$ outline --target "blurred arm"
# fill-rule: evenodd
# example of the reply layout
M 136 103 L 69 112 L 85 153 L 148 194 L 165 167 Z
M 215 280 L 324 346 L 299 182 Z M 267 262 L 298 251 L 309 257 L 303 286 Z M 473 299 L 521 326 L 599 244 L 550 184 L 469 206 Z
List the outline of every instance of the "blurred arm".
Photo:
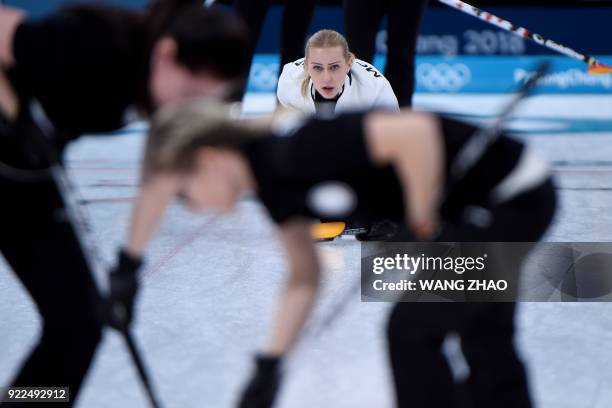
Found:
M 315 301 L 319 285 L 320 271 L 318 260 L 309 230 L 309 224 L 305 219 L 286 222 L 281 228 L 281 238 L 289 263 L 290 272 L 289 279 L 282 293 L 272 334 L 267 346 L 264 350 L 265 355 L 281 356 L 287 353 L 295 343 L 305 322 L 309 316 Z
M 18 104 L 19 105 L 17 97 L 4 71 L 0 67 L 0 117 L 4 117 L 12 122 L 17 118 L 19 110 Z
M 165 213 L 166 209 L 177 190 L 177 181 L 175 177 L 170 175 L 157 175 L 145 178 L 141 187 L 132 211 L 131 222 L 128 233 L 128 239 L 125 249 L 127 253 L 135 257 L 142 257 L 146 247 L 156 231 Z
M 13 38 L 18 25 L 24 20 L 26 16 L 24 12 L 18 9 L 4 6 L 0 6 L 0 66 L 5 69 L 12 67 L 15 62 L 13 48 Z
M 4 70 L 11 68 L 15 62 L 13 48 L 13 39 L 17 27 L 25 18 L 25 14 L 20 10 L 3 6 L 0 6 L 0 108 L 2 115 L 10 120 L 14 120 L 17 116 L 18 112 L 18 100 Z

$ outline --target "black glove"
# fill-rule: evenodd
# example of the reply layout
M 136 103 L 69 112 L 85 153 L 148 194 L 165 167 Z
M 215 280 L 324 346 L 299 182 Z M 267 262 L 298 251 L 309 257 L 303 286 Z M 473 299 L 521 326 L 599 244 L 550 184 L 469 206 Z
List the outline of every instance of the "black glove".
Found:
M 281 373 L 280 368 L 281 358 L 271 356 L 257 355 L 255 359 L 255 372 L 244 390 L 238 406 L 240 408 L 272 408 L 281 382 Z
M 120 250 L 115 268 L 111 270 L 110 275 L 109 313 L 108 320 L 109 325 L 119 330 L 127 330 L 132 319 L 134 302 L 138 287 L 137 273 L 142 264 L 142 259 L 126 254 L 125 250 Z

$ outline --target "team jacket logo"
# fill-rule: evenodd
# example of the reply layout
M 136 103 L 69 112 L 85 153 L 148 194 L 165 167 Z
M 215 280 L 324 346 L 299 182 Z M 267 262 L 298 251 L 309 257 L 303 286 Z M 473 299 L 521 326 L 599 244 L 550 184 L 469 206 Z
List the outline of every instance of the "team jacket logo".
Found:
M 462 63 L 453 64 L 443 63 L 437 64 L 425 63 L 418 66 L 416 73 L 417 80 L 419 84 L 429 91 L 440 92 L 440 91 L 451 92 L 459 91 L 471 81 L 471 72 L 468 66 Z
M 363 67 L 366 71 L 372 73 L 376 79 L 377 78 L 382 77 L 382 75 L 376 71 L 373 67 L 366 64 L 363 64 L 357 61 L 355 61 L 355 65 L 356 64 Z

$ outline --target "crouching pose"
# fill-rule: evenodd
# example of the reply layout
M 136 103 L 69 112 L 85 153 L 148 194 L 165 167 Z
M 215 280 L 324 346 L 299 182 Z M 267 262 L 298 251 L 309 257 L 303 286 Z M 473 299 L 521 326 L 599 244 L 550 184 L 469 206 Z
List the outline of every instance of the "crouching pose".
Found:
M 494 140 L 460 180 L 452 180 L 450 168 L 462 147 L 470 141 L 476 129 L 471 126 L 429 114 L 408 112 L 390 113 L 377 112 L 346 114 L 331 120 L 310 119 L 306 121 L 285 116 L 261 119 L 236 119 L 230 115 L 231 108 L 210 102 L 197 101 L 165 109 L 155 118 L 145 156 L 145 174 L 167 175 L 175 180 L 177 189 L 194 209 L 213 209 L 230 211 L 244 192 L 255 191 L 272 218 L 278 225 L 290 267 L 288 283 L 282 294 L 272 336 L 257 360 L 257 369 L 241 400 L 241 407 L 268 407 L 272 405 L 280 380 L 279 362 L 292 348 L 315 301 L 319 279 L 319 266 L 309 234 L 309 224 L 313 218 L 359 216 L 365 219 L 389 219 L 404 223 L 411 239 L 482 241 L 537 240 L 550 223 L 555 208 L 555 193 L 546 169 L 521 142 L 502 135 Z M 513 365 L 507 373 L 486 379 L 491 387 L 503 386 L 504 396 L 523 395 L 528 399 L 522 366 L 512 347 L 512 308 L 472 308 L 438 305 L 433 310 L 428 304 L 417 304 L 424 321 L 430 315 L 442 321 L 419 325 L 415 337 L 424 341 L 410 341 L 410 354 L 397 352 L 411 327 L 411 303 L 396 307 L 390 322 L 389 339 L 399 404 L 406 407 L 409 393 L 416 407 L 441 407 L 432 391 L 437 384 L 426 384 L 422 389 L 414 388 L 426 381 L 449 378 L 446 366 L 436 363 L 441 356 L 438 341 L 457 321 L 491 324 L 491 332 L 474 330 L 467 344 L 483 346 L 476 354 L 483 359 L 502 353 L 495 361 L 510 361 Z M 423 369 L 408 358 L 420 353 L 431 357 L 434 363 L 419 382 L 407 384 L 414 370 Z M 474 205 L 487 210 L 490 215 L 488 223 L 473 223 L 463 210 Z M 471 359 L 473 372 L 480 376 L 489 363 Z M 437 338 L 428 344 L 429 327 L 436 327 Z M 488 406 L 510 406 L 490 400 Z M 495 384 L 495 378 L 503 378 L 503 383 Z M 452 191 L 442 192 L 452 183 Z
M 336 31 L 325 29 L 317 32 L 308 39 L 305 49 L 305 57 L 285 65 L 279 78 L 277 93 L 278 100 L 282 106 L 321 117 L 330 117 L 339 113 L 356 110 L 385 109 L 392 111 L 399 111 L 398 102 L 387 79 L 371 65 L 356 58 L 350 51 L 346 39 Z M 325 222 L 313 225 L 312 234 L 315 239 L 320 240 L 333 239 L 347 225 L 343 222 Z M 378 239 L 382 232 L 379 224 L 375 228 L 354 218 L 349 224 L 349 230 L 369 230 L 358 235 L 357 239 Z
M 143 12 L 120 8 L 91 5 L 75 5 L 63 7 L 42 19 L 31 19 L 21 10 L 0 6 L 0 193 L 0 251 L 35 303 L 43 323 L 40 338 L 10 384 L 14 386 L 60 386 L 69 388 L 70 406 L 78 400 L 80 388 L 100 340 L 103 323 L 107 323 L 107 309 L 98 292 L 75 226 L 71 221 L 71 210 L 62 183 L 58 183 L 50 166 L 61 160 L 63 149 L 72 140 L 86 133 L 103 133 L 119 129 L 139 112 L 144 119 L 159 106 L 198 96 L 222 97 L 229 94 L 243 75 L 247 60 L 248 35 L 243 23 L 234 16 L 216 9 L 203 9 L 199 0 L 156 0 Z M 112 301 L 125 309 L 125 321 L 131 314 L 131 305 L 136 289 L 135 270 L 140 263 L 132 254 L 122 253 L 110 278 Z M 220 57 L 229 47 L 233 50 L 232 58 Z
M 336 31 L 325 29 L 317 32 L 308 39 L 305 49 L 305 57 L 284 65 L 278 84 L 277 97 L 282 106 L 296 109 L 303 112 L 325 116 L 357 109 L 369 109 L 377 107 L 395 111 L 399 110 L 397 99 L 387 79 L 371 65 L 356 58 L 349 50 L 349 46 L 345 38 Z

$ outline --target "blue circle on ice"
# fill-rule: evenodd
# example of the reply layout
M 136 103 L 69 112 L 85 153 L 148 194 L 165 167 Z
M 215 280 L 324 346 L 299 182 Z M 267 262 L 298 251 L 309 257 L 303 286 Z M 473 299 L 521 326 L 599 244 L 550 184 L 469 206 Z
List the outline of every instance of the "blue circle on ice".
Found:
M 356 194 L 352 188 L 346 183 L 338 181 L 327 181 L 314 186 L 309 190 L 306 198 L 308 207 L 316 214 L 325 218 L 342 218 L 350 214 L 354 209 L 357 203 Z

